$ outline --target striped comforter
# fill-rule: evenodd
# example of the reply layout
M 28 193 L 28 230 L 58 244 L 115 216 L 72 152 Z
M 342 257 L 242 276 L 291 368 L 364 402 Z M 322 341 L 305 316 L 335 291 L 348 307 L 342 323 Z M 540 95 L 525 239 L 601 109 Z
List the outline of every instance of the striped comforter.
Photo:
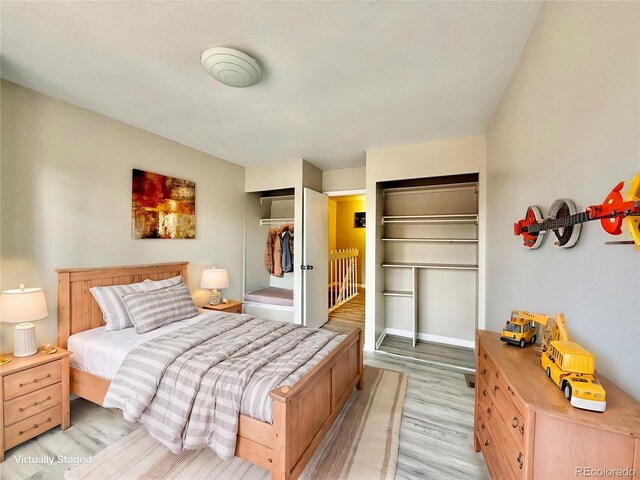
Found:
M 272 402 L 268 395 L 270 390 L 282 385 L 291 386 L 306 374 L 346 337 L 332 332 L 305 328 L 286 323 L 257 319 L 249 315 L 228 314 L 221 312 L 207 312 L 198 323 L 146 342 L 129 353 L 113 379 L 103 404 L 106 408 L 120 408 L 128 421 L 140 421 L 154 437 L 176 453 L 184 449 L 199 449 L 208 446 L 225 461 L 234 457 L 239 413 L 272 423 Z

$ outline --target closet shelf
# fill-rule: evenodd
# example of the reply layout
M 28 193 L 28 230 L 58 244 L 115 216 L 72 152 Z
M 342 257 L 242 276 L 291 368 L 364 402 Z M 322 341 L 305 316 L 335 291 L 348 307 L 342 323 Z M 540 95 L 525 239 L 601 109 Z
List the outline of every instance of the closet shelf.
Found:
M 407 242 L 430 243 L 478 243 L 477 239 L 450 238 L 381 238 L 382 241 L 391 242 Z
M 396 195 L 419 194 L 434 193 L 459 192 L 467 190 L 471 190 L 477 194 L 478 186 L 477 182 L 466 182 L 468 183 L 444 184 L 440 185 L 422 186 L 400 187 L 387 188 L 383 190 L 383 197 L 386 198 L 389 196 Z
M 386 262 L 382 264 L 382 268 L 406 268 L 429 269 L 457 270 L 477 270 L 479 266 L 472 264 L 455 264 L 433 263 L 418 263 L 396 262 Z
M 383 225 L 391 223 L 408 223 L 457 224 L 477 224 L 478 220 L 478 214 L 441 214 L 439 215 L 404 215 L 382 216 L 381 224 Z
M 413 297 L 413 292 L 411 291 L 395 290 L 384 290 L 382 293 L 383 296 L 402 297 Z
M 281 201 L 294 200 L 296 196 L 292 195 L 277 195 L 279 196 L 261 197 L 260 198 L 260 204 L 262 205 L 266 204 L 269 205 L 274 201 Z
M 281 225 L 285 223 L 294 223 L 294 218 L 263 218 L 265 219 L 260 219 L 260 226 L 273 225 Z

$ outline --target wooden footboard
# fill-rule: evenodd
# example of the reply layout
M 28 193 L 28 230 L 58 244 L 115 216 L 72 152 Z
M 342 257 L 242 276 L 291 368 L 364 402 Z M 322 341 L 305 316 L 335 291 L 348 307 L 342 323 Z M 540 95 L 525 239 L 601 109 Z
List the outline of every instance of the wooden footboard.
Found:
M 273 402 L 273 425 L 240 414 L 235 455 L 269 470 L 275 480 L 297 479 L 355 388 L 361 389 L 363 380 L 363 332 L 355 328 L 333 351 L 292 387 L 281 387 L 269 392 Z M 90 286 L 130 283 L 149 278 L 156 280 L 179 274 L 186 276 L 186 262 L 178 262 L 171 264 L 165 264 L 87 269 L 71 269 L 59 270 L 59 292 L 58 317 L 59 345 L 66 347 L 68 338 L 71 334 L 97 327 L 103 324 L 99 308 L 89 292 Z M 70 392 L 101 406 L 110 384 L 110 380 L 71 367 L 70 372 Z

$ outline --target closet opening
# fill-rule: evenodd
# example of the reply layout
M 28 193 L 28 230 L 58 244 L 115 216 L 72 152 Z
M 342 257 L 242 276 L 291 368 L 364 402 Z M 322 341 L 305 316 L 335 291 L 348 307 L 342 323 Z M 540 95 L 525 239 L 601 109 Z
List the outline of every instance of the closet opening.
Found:
M 382 201 L 381 215 L 376 219 L 377 243 L 384 256 L 376 281 L 382 286 L 384 309 L 382 332 L 376 343 L 376 350 L 391 355 L 409 357 L 422 362 L 452 367 L 465 371 L 474 371 L 474 339 L 478 318 L 478 174 L 472 174 L 414 179 L 378 183 Z
M 346 333 L 355 327 L 360 327 L 364 332 L 365 324 L 365 298 L 366 294 L 365 277 L 366 239 L 366 196 L 362 194 L 337 195 L 329 196 L 328 207 L 328 291 L 327 304 L 329 319 L 325 327 Z

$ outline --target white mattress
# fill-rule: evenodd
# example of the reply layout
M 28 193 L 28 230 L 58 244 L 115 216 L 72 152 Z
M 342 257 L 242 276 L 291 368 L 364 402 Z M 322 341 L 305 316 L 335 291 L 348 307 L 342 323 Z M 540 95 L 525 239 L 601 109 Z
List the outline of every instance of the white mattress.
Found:
M 204 316 L 210 316 L 217 315 L 217 312 L 206 312 L 192 318 L 169 324 L 144 334 L 137 334 L 134 328 L 127 328 L 122 330 L 107 332 L 104 326 L 71 335 L 68 340 L 68 350 L 74 353 L 70 357 L 70 366 L 112 380 L 128 353 L 140 344 L 164 334 L 195 323 Z

